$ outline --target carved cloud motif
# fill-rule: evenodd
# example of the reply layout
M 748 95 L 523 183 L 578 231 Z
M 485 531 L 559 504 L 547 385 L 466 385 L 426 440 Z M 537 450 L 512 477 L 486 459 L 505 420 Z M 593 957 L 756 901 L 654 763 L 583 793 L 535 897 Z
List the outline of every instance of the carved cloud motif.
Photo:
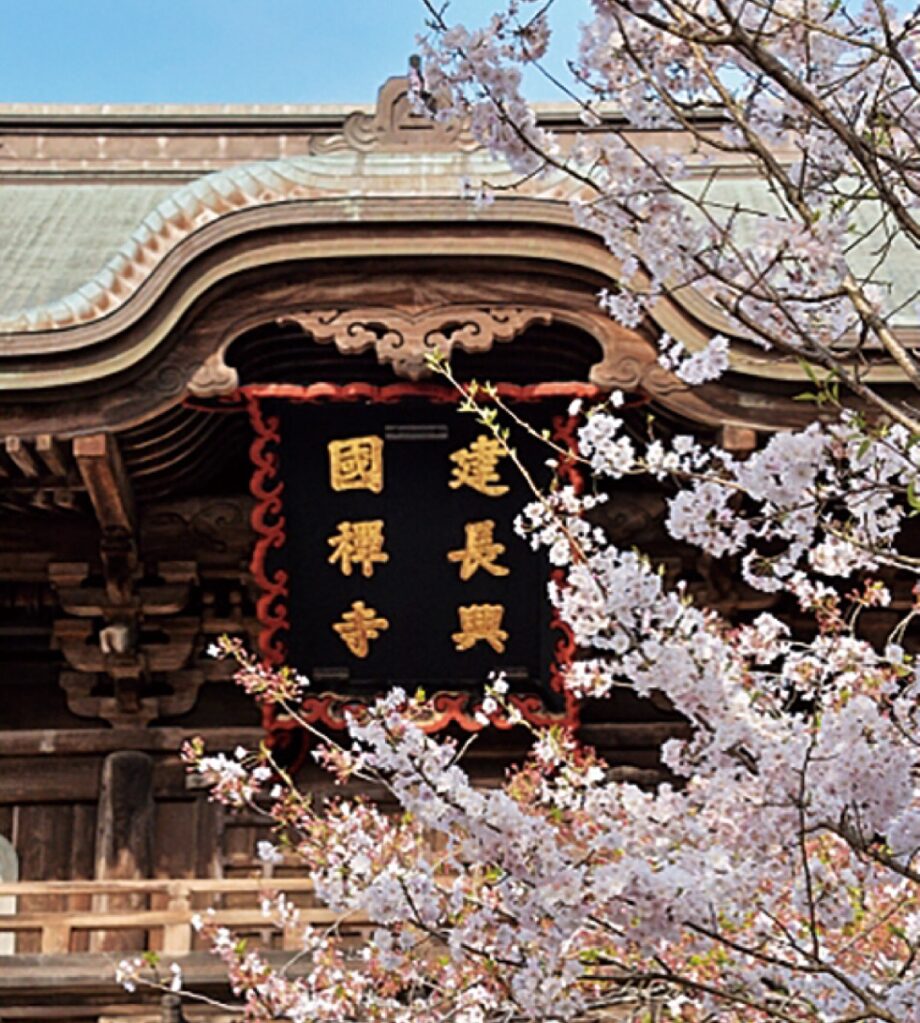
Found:
M 553 315 L 549 310 L 523 307 L 485 307 L 452 305 L 418 309 L 369 308 L 349 310 L 324 310 L 290 313 L 277 319 L 279 325 L 297 325 L 320 343 L 333 343 L 341 354 L 358 354 L 374 348 L 380 363 L 390 364 L 397 375 L 415 381 L 428 374 L 427 358 L 436 353 L 448 358 L 454 347 L 469 353 L 488 351 L 495 342 L 508 342 L 535 323 L 550 323 Z

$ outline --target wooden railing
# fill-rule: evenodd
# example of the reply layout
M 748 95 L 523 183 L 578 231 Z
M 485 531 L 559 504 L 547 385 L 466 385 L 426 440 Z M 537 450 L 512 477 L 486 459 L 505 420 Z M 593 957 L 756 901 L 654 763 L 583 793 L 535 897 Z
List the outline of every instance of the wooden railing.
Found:
M 283 890 L 300 909 L 300 924 L 329 925 L 339 920 L 327 909 L 316 904 L 311 881 L 302 878 L 199 879 L 17 882 L 0 884 L 0 896 L 16 896 L 18 909 L 11 915 L 0 915 L 0 934 L 11 932 L 17 935 L 38 934 L 40 954 L 60 954 L 78 950 L 158 951 L 169 956 L 183 955 L 201 947 L 191 922 L 194 915 L 213 910 L 212 922 L 238 932 L 261 932 L 264 942 L 277 948 L 296 947 L 296 934 L 282 932 L 259 908 L 264 894 Z M 346 929 L 358 931 L 368 922 L 353 916 L 341 922 Z M 124 941 L 111 942 L 111 935 L 131 936 L 132 948 L 124 948 Z

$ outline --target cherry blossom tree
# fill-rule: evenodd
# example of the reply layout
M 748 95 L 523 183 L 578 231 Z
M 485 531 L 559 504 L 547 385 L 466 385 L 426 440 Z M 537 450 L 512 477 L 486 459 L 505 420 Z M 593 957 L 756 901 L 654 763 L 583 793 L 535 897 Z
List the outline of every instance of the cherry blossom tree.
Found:
M 637 435 L 622 394 L 584 413 L 579 456 L 597 481 L 589 495 L 569 487 L 538 495 L 519 518 L 519 531 L 566 573 L 550 592 L 582 651 L 566 681 L 584 699 L 605 699 L 618 687 L 665 696 L 693 727 L 690 739 L 668 741 L 662 753 L 672 780 L 651 789 L 616 781 L 600 758 L 561 730 L 535 731 L 532 754 L 495 789 L 472 784 L 456 743 L 423 733 L 424 698 L 394 690 L 351 726 L 347 744 L 324 741 L 317 755 L 339 779 L 383 784 L 404 812 L 394 817 L 358 797 L 312 803 L 264 750 L 221 755 L 192 744 L 185 754 L 223 802 L 269 813 L 278 837 L 263 856 L 296 855 L 334 913 L 369 917 L 373 934 L 362 942 L 308 926 L 283 896 L 269 910 L 299 935 L 303 971 L 284 971 L 203 919 L 249 1019 L 444 1023 L 592 1019 L 813 1023 L 920 1023 L 920 677 L 915 651 L 920 591 L 881 642 L 861 626 L 891 599 L 885 578 L 919 574 L 910 520 L 920 507 L 920 365 L 900 326 L 908 297 L 889 287 L 892 258 L 920 261 L 920 16 L 870 0 L 597 0 L 562 89 L 583 111 L 586 131 L 571 143 L 543 128 L 521 92 L 522 68 L 545 59 L 552 5 L 514 1 L 479 31 L 449 24 L 449 12 L 428 5 L 432 31 L 415 88 L 434 117 L 467 117 L 477 138 L 528 180 L 571 181 L 575 220 L 601 236 L 619 263 L 618 287 L 598 298 L 613 317 L 633 327 L 664 297 L 692 286 L 724 316 L 725 330 L 694 352 L 662 337 L 661 361 L 695 385 L 724 373 L 736 345 L 753 343 L 807 365 L 820 406 L 807 430 L 777 432 L 746 459 L 673 431 Z M 771 613 L 736 621 L 693 601 L 686 585 L 670 583 L 642 551 L 618 548 L 599 524 L 598 505 L 625 477 L 643 477 L 668 491 L 666 527 L 673 539 L 740 564 L 748 587 L 789 594 L 799 608 L 796 626 Z M 260 666 L 233 640 L 217 651 L 238 661 L 238 683 L 296 716 L 303 678 Z M 467 388 L 465 404 L 512 452 L 515 415 L 487 388 Z M 763 203 L 726 205 L 716 185 L 727 157 L 750 168 L 763 184 Z M 484 715 L 506 725 L 515 713 L 500 675 L 490 681 Z M 884 392 L 870 372 L 881 359 L 899 367 L 904 387 Z M 677 129 L 694 143 L 680 152 L 648 141 L 663 129 Z M 128 983 L 144 976 L 139 964 L 125 963 Z
M 568 62 L 569 80 L 562 80 L 544 65 L 550 41 L 550 13 L 560 3 L 513 0 L 479 31 L 448 24 L 449 8 L 424 0 L 433 33 L 427 44 L 424 82 L 420 85 L 438 118 L 466 117 L 477 139 L 527 179 L 565 179 L 577 187 L 572 205 L 576 221 L 599 234 L 620 263 L 619 288 L 601 297 L 610 314 L 633 327 L 661 296 L 692 287 L 725 313 L 728 331 L 773 349 L 806 357 L 914 431 L 917 414 L 885 401 L 865 379 L 873 351 L 885 351 L 916 387 L 920 382 L 917 360 L 893 330 L 893 321 L 920 297 L 920 291 L 891 294 L 891 259 L 915 258 L 920 238 L 920 100 L 920 17 L 875 0 L 864 3 L 695 0 L 593 0 L 593 20 L 583 26 L 578 54 Z M 525 66 L 546 74 L 581 111 L 586 130 L 569 145 L 542 126 L 520 90 Z M 706 353 L 685 367 L 688 381 L 698 383 L 727 368 L 727 339 L 716 335 Z M 741 167 L 762 183 L 761 201 L 725 195 L 722 182 Z M 671 364 L 680 364 L 680 346 L 661 339 Z M 691 144 L 676 148 L 668 133 L 677 131 Z

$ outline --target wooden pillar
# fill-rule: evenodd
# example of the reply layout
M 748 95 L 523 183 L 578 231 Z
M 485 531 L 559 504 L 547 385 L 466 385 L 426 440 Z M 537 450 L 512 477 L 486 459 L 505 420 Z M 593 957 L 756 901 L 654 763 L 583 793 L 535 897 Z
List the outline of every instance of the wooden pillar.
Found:
M 95 853 L 95 877 L 101 880 L 137 880 L 151 877 L 153 864 L 154 801 L 153 796 L 153 759 L 145 753 L 133 751 L 120 751 L 111 754 L 104 760 L 98 807 Z M 125 929 L 101 932 L 94 936 L 93 951 L 139 951 L 145 948 L 146 937 L 143 930 Z M 103 913 L 128 913 L 146 908 L 146 894 L 99 896 L 95 911 Z

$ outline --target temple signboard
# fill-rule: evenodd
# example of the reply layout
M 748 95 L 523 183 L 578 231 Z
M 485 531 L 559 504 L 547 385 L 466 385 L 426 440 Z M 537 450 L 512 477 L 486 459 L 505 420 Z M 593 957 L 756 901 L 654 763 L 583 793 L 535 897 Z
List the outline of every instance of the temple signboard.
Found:
M 308 719 L 332 727 L 343 727 L 345 711 L 398 685 L 411 693 L 421 689 L 432 699 L 432 730 L 454 723 L 472 730 L 489 673 L 504 672 L 513 700 L 527 718 L 538 723 L 575 723 L 575 705 L 562 691 L 559 672 L 571 654 L 571 639 L 554 617 L 547 598 L 548 565 L 514 529 L 514 519 L 534 493 L 503 443 L 472 416 L 459 414 L 447 391 L 417 386 L 403 388 L 400 400 L 342 400 L 348 392 L 339 389 L 335 400 L 311 400 L 308 389 L 248 396 L 257 438 L 254 444 L 257 544 L 253 573 L 265 591 L 260 606 L 263 656 L 276 663 L 289 663 L 311 681 L 302 712 Z M 523 431 L 513 439 L 515 454 L 537 484 L 549 485 L 548 447 L 536 436 Z M 558 398 L 530 403 L 525 415 L 536 431 L 560 429 L 567 402 Z M 370 389 L 377 399 L 386 389 Z

